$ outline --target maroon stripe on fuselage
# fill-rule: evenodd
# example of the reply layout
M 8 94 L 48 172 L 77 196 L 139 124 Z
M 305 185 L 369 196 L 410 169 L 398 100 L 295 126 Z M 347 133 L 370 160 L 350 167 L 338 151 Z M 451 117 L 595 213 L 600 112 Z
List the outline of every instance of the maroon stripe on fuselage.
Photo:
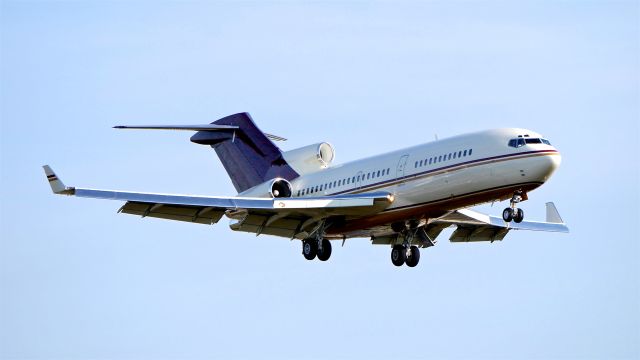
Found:
M 488 161 L 494 162 L 514 157 L 519 157 L 523 156 L 527 157 L 534 154 L 538 155 L 549 154 L 559 154 L 558 150 L 540 150 L 538 151 L 532 151 L 514 154 L 509 154 L 484 158 L 455 164 L 405 176 L 381 182 L 371 184 L 366 186 L 328 194 L 326 195 L 339 195 L 349 193 L 357 193 L 369 191 L 377 188 L 389 186 L 395 183 L 398 183 L 408 179 L 415 178 L 430 174 L 452 169 L 458 167 L 468 167 L 471 165 L 476 166 Z

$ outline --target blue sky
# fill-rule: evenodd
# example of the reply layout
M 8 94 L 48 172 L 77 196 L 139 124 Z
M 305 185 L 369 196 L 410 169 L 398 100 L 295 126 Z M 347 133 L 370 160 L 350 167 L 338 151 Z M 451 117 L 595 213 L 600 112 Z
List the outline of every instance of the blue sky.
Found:
M 640 358 L 639 180 L 637 143 L 640 139 L 640 31 L 637 1 L 427 2 L 104 2 L 0 1 L 0 99 L 0 358 L 58 359 L 257 358 Z M 495 244 L 451 244 L 443 233 L 437 246 L 424 251 L 418 269 L 392 267 L 388 247 L 372 246 L 364 239 L 350 241 L 326 263 L 304 261 L 297 241 L 230 232 L 225 221 L 210 227 L 115 214 L 121 203 L 51 196 L 40 165 L 50 163 L 69 186 L 233 196 L 233 188 L 212 149 L 190 143 L 185 132 L 122 132 L 110 128 L 119 124 L 203 124 L 238 111 L 248 111 L 264 131 L 287 137 L 283 150 L 328 140 L 337 148 L 337 163 L 474 130 L 497 127 L 526 127 L 544 134 L 563 153 L 563 164 L 551 180 L 522 205 L 530 219 L 544 219 L 544 202 L 554 200 L 572 231 L 570 235 L 518 232 Z M 503 204 L 480 209 L 499 215 Z

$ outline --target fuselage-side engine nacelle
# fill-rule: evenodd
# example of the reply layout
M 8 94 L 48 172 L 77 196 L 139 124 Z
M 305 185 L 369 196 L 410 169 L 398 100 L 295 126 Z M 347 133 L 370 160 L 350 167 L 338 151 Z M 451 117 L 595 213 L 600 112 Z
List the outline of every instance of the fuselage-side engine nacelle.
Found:
M 323 142 L 295 149 L 283 153 L 283 156 L 287 163 L 300 175 L 304 175 L 316 172 L 327 168 L 332 162 L 334 160 L 335 154 L 334 148 L 329 143 Z
M 292 187 L 290 183 L 285 179 L 280 178 L 276 178 L 267 181 L 261 184 L 247 190 L 239 194 L 239 196 L 247 197 L 274 198 L 286 198 L 291 197 L 292 193 Z

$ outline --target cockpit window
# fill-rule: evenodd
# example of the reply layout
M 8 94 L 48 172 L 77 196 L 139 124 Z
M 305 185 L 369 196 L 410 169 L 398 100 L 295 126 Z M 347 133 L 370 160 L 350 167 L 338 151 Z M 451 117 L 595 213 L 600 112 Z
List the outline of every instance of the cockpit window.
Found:
M 508 144 L 508 146 L 516 148 L 518 148 L 525 145 L 525 139 L 521 138 L 516 138 L 518 139 L 511 139 Z
M 529 137 L 522 138 L 520 137 L 515 139 L 511 139 L 508 144 L 508 146 L 512 147 L 517 148 L 524 146 L 526 144 L 542 144 L 551 145 L 551 144 L 548 140 L 539 138 L 527 138 Z

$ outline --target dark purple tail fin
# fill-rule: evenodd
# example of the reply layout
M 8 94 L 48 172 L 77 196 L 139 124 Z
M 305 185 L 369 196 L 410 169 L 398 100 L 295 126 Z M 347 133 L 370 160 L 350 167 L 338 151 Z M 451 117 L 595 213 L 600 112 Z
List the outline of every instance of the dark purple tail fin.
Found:
M 231 179 L 234 186 L 239 193 L 273 178 L 279 177 L 287 180 L 291 180 L 299 176 L 285 161 L 279 148 L 274 145 L 265 134 L 258 129 L 248 113 L 238 113 L 218 120 L 212 123 L 216 125 L 226 125 L 239 127 L 238 129 L 225 131 L 199 131 L 190 138 L 192 142 L 205 145 L 210 145 L 216 152 Z

